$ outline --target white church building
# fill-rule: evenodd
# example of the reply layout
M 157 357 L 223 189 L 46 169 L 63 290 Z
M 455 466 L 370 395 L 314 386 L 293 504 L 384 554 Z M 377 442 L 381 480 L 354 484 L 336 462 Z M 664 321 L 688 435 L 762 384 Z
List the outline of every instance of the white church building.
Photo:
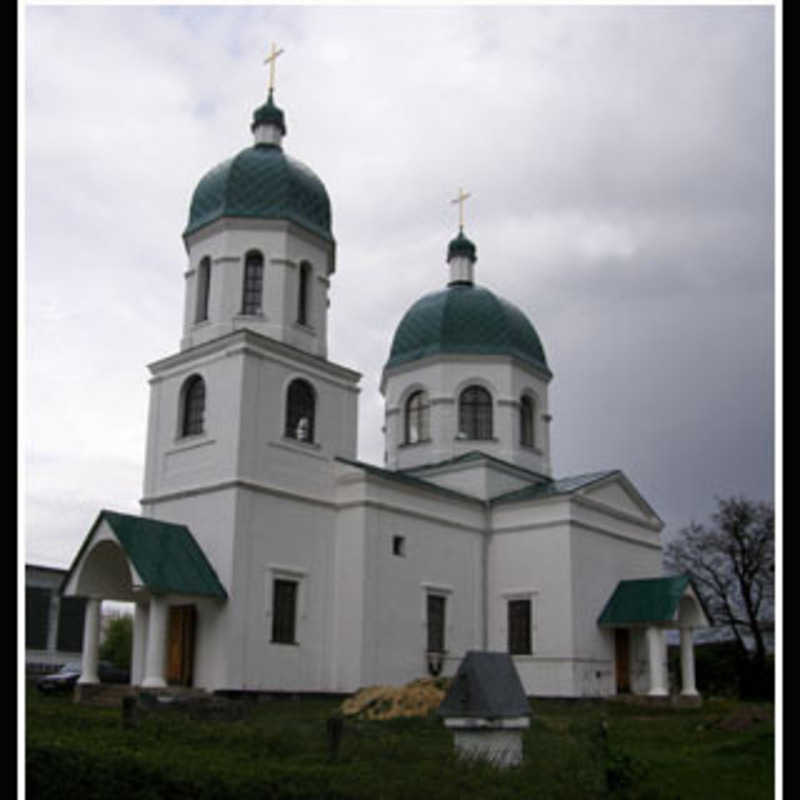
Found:
M 207 172 L 195 188 L 183 238 L 187 254 L 182 338 L 177 352 L 152 363 L 142 516 L 100 511 L 62 583 L 62 594 L 87 598 L 80 684 L 96 684 L 101 601 L 105 599 L 135 603 L 131 684 L 147 689 L 186 685 L 212 691 L 348 693 L 371 684 L 400 684 L 427 674 L 452 675 L 469 650 L 510 652 L 529 696 L 602 696 L 625 692 L 667 695 L 665 630 L 680 629 L 683 693 L 696 695 L 691 631 L 709 623 L 689 576 L 662 577 L 661 519 L 619 469 L 565 477 L 551 475 L 548 388 L 552 375 L 540 338 L 524 311 L 476 283 L 476 246 L 460 231 L 447 247 L 440 290 L 419 298 L 399 321 L 379 385 L 385 401 L 385 465 L 379 467 L 357 460 L 358 372 L 327 360 L 328 290 L 337 267 L 329 197 L 320 178 L 284 151 L 285 121 L 271 92 L 252 117 L 253 144 Z

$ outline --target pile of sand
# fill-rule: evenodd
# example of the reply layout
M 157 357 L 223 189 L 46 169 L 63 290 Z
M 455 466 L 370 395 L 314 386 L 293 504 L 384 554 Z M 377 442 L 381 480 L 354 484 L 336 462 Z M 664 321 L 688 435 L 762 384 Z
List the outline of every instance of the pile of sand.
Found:
M 374 686 L 361 689 L 342 703 L 340 709 L 343 715 L 370 720 L 381 720 L 405 717 L 426 716 L 437 708 L 445 697 L 451 683 L 449 678 L 422 678 L 413 681 L 402 687 L 390 686 Z

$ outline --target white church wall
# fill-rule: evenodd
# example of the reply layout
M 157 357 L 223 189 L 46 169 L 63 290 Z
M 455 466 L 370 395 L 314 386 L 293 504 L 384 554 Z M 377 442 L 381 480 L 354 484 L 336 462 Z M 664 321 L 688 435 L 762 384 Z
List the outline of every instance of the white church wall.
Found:
M 336 518 L 336 546 L 334 564 L 334 582 L 332 596 L 332 638 L 333 642 L 329 684 L 332 690 L 338 692 L 352 692 L 363 685 L 365 594 L 365 539 L 369 509 L 363 503 L 339 509 Z
M 247 690 L 272 691 L 322 691 L 330 689 L 328 664 L 332 656 L 330 613 L 332 597 L 336 522 L 334 509 L 324 504 L 247 490 L 240 490 L 238 506 L 236 564 L 232 602 L 239 629 L 236 638 L 241 649 L 242 675 L 230 674 L 231 683 Z M 277 643 L 272 640 L 274 582 L 277 578 L 297 582 L 295 629 L 295 643 Z
M 489 650 L 508 651 L 508 601 L 514 599 L 530 598 L 532 615 L 532 654 L 515 656 L 514 661 L 528 695 L 569 696 L 575 694 L 573 665 L 573 611 L 570 583 L 569 525 L 563 503 L 552 502 L 526 508 L 519 504 L 493 512 L 494 530 L 489 550 Z
M 303 361 L 291 358 L 292 354 L 253 346 L 245 352 L 246 365 L 243 374 L 239 473 L 251 479 L 304 492 L 323 493 L 330 497 L 332 490 L 332 475 L 329 464 L 334 455 L 354 459 L 357 446 L 357 373 L 315 360 Z M 315 412 L 313 441 L 305 442 L 285 436 L 285 422 L 287 395 L 290 383 L 297 378 L 307 381 L 315 392 Z
M 150 382 L 151 388 L 144 491 L 146 496 L 156 493 L 161 494 L 215 482 L 233 475 L 238 437 L 239 416 L 236 412 L 241 382 L 241 364 L 227 356 L 223 348 L 211 345 L 208 352 L 188 360 L 180 356 L 151 365 L 154 375 Z M 182 390 L 187 379 L 198 374 L 205 382 L 206 392 L 203 433 L 187 436 L 181 436 Z
M 445 674 L 452 674 L 466 650 L 482 646 L 482 547 L 485 519 L 482 504 L 452 498 L 441 492 L 422 489 L 371 474 L 361 469 L 338 463 L 339 513 L 337 563 L 337 639 L 339 650 L 340 687 L 347 690 L 377 682 L 403 683 L 428 673 L 424 654 L 427 645 L 426 598 L 428 591 L 446 596 L 445 646 L 448 651 Z M 393 550 L 394 537 L 402 537 L 399 555 Z M 347 586 L 342 580 L 351 577 L 359 585 Z
M 467 651 L 480 646 L 481 618 L 481 556 L 483 533 L 451 525 L 447 522 L 421 518 L 395 509 L 372 507 L 367 515 L 365 597 L 366 622 L 365 677 L 368 683 L 377 682 L 399 684 L 427 675 L 427 594 L 434 594 L 445 598 L 445 620 L 444 645 L 447 653 L 443 674 L 452 675 Z M 394 536 L 403 536 L 402 556 L 393 553 Z

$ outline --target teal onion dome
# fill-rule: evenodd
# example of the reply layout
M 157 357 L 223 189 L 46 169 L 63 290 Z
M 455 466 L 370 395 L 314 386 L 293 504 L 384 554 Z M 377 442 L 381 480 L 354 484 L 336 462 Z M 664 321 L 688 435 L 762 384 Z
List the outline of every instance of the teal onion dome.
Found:
M 539 336 L 525 314 L 514 305 L 498 297 L 488 289 L 468 283 L 452 283 L 445 289 L 425 295 L 413 304 L 402 318 L 394 336 L 386 369 L 432 356 L 446 354 L 473 355 L 505 355 L 514 357 L 533 366 L 551 376 Z
M 192 196 L 188 223 L 184 233 L 184 237 L 222 217 L 233 217 L 291 221 L 332 242 L 330 201 L 323 183 L 307 166 L 285 154 L 279 146 L 272 144 L 256 144 L 210 170 L 199 182 Z
M 461 256 L 469 258 L 473 262 L 477 260 L 476 251 L 476 245 L 463 235 L 463 231 L 459 231 L 458 236 L 449 242 L 447 253 L 447 261 L 449 262 L 452 258 Z
M 286 135 L 286 128 L 284 115 L 283 111 L 274 104 L 273 99 L 273 91 L 270 89 L 267 101 L 253 112 L 253 121 L 251 125 L 251 130 L 255 131 L 258 126 L 264 124 L 270 124 L 274 125 L 280 129 L 282 135 Z

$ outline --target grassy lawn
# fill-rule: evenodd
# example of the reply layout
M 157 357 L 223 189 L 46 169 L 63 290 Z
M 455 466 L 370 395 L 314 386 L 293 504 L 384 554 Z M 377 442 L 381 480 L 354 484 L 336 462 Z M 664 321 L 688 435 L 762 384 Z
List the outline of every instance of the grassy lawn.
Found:
M 172 709 L 141 714 L 137 728 L 124 729 L 120 710 L 74 705 L 69 697 L 42 697 L 30 690 L 26 697 L 27 797 L 127 800 L 257 798 L 333 798 L 353 800 L 504 798 L 556 799 L 620 798 L 754 800 L 773 797 L 773 706 L 708 699 L 700 709 L 660 709 L 595 701 L 533 700 L 533 721 L 524 741 L 525 762 L 521 767 L 501 771 L 484 764 L 459 761 L 452 753 L 452 736 L 436 718 L 374 722 L 347 720 L 337 759 L 330 757 L 325 721 L 336 711 L 337 703 L 325 700 L 247 702 L 239 719 L 209 719 Z

